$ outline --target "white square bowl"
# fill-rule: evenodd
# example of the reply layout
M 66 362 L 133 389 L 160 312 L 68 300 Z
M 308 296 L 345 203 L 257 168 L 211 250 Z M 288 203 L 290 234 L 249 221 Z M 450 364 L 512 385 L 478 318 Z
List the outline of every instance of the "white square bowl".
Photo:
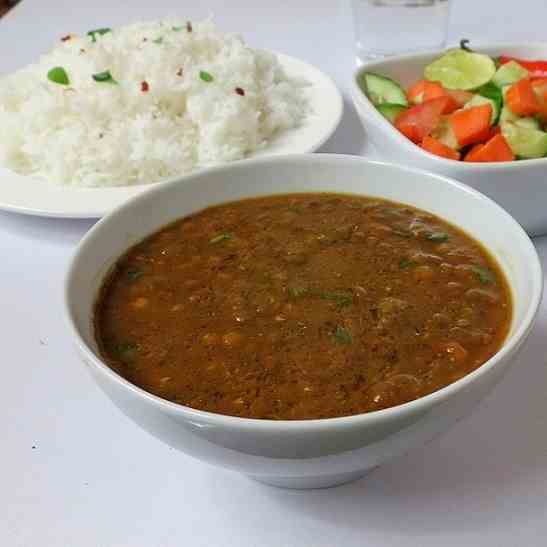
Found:
M 370 71 L 385 75 L 401 83 L 405 88 L 423 77 L 423 70 L 426 65 L 440 56 L 441 52 L 398 56 L 370 63 L 356 70 L 353 76 L 351 87 L 352 98 L 367 134 L 378 151 L 385 159 L 405 165 L 417 167 L 456 179 L 480 191 L 493 199 L 508 211 L 524 228 L 531 236 L 547 234 L 547 158 L 498 163 L 474 163 L 450 160 L 433 155 L 413 143 L 395 129 L 376 109 L 358 85 L 358 79 L 361 72 Z M 477 47 L 476 50 L 494 57 L 502 54 L 527 59 L 547 59 L 547 43 L 525 44 L 508 43 Z

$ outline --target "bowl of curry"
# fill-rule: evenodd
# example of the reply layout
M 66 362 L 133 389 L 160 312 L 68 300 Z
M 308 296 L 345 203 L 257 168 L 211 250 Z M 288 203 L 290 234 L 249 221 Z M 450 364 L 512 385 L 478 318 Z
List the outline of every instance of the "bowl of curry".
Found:
M 66 292 L 68 322 L 79 351 L 101 387 L 124 412 L 149 432 L 192 456 L 239 471 L 272 485 L 303 488 L 335 485 L 359 477 L 369 469 L 441 433 L 475 406 L 502 376 L 533 325 L 542 290 L 542 273 L 535 250 L 523 230 L 505 211 L 484 196 L 449 179 L 419 171 L 347 156 L 311 155 L 255 160 L 206 171 L 154 189 L 128 203 L 98 223 L 81 242 L 69 271 Z

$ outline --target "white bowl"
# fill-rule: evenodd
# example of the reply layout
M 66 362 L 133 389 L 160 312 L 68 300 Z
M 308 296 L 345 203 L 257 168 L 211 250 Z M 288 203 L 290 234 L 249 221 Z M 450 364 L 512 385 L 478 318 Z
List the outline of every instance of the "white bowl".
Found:
M 325 487 L 349 481 L 391 458 L 428 441 L 448 428 L 477 405 L 504 374 L 531 328 L 541 298 L 543 277 L 536 251 L 522 228 L 499 206 L 477 192 L 454 181 L 418 170 L 365 160 L 361 157 L 319 154 L 256 159 L 208 170 L 186 177 L 183 182 L 160 185 L 133 199 L 97 223 L 78 246 L 66 279 L 65 308 L 71 337 L 97 383 L 120 409 L 148 432 L 176 448 L 201 460 L 235 470 L 272 485 L 299 488 Z M 514 297 L 514 315 L 509 335 L 500 351 L 480 368 L 453 384 L 425 397 L 390 409 L 354 416 L 321 420 L 283 421 L 247 419 L 204 412 L 169 402 L 146 392 L 127 381 L 107 366 L 101 358 L 94 338 L 92 317 L 95 300 L 102 280 L 121 254 L 144 237 L 177 219 L 211 205 L 251 196 L 310 191 L 331 191 L 384 197 L 428 210 L 461 227 L 490 249 L 506 275 Z
M 425 169 L 437 173 L 452 177 L 482 192 L 493 199 L 508 211 L 526 230 L 530 235 L 539 235 L 547 233 L 547 158 L 534 159 L 515 162 L 495 163 L 474 163 L 445 159 L 429 153 L 417 146 L 396 130 L 376 109 L 359 87 L 356 80 L 362 71 L 371 71 L 386 75 L 400 82 L 405 88 L 423 77 L 423 68 L 443 52 L 436 53 L 398 56 L 370 63 L 357 70 L 354 74 L 351 86 L 352 98 L 369 138 L 382 156 L 391 161 Z M 494 56 L 503 54 L 530 59 L 547 59 L 547 43 L 539 44 L 500 44 L 476 48 L 476 50 Z

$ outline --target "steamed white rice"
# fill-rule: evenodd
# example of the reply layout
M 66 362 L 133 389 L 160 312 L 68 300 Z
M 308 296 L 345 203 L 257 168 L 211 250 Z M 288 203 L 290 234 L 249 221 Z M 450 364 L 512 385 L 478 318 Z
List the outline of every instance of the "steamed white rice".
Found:
M 168 20 L 133 24 L 96 36 L 96 43 L 88 36 L 70 36 L 34 64 L 0 80 L 0 164 L 22 174 L 35 176 L 57 184 L 100 187 L 153 182 L 201 167 L 243 158 L 264 146 L 279 133 L 300 126 L 308 112 L 304 82 L 288 78 L 273 54 L 248 48 L 238 35 L 221 33 L 210 19 L 188 26 L 185 19 L 172 18 Z M 64 67 L 70 81 L 68 86 L 54 83 L 46 76 L 53 67 Z M 95 81 L 91 75 L 109 71 L 118 84 Z

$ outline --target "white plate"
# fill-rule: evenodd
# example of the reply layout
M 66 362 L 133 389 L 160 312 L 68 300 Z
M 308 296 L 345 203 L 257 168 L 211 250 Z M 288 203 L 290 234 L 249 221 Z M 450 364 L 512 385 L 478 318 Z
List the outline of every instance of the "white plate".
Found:
M 164 182 L 176 180 L 183 177 L 177 176 L 155 184 L 107 188 L 77 188 L 66 186 L 59 186 L 31 177 L 19 175 L 8 169 L 0 167 L 0 209 L 25 214 L 41 216 L 71 218 L 96 218 L 101 217 L 130 198 Z M 331 79 L 316 68 L 300 60 L 280 54 L 276 54 L 279 61 L 289 76 L 302 77 L 311 83 L 306 91 L 313 112 L 299 128 L 286 132 L 270 142 L 267 147 L 249 156 L 253 157 L 293 153 L 306 153 L 315 151 L 333 134 L 341 119 L 343 108 L 342 96 Z

